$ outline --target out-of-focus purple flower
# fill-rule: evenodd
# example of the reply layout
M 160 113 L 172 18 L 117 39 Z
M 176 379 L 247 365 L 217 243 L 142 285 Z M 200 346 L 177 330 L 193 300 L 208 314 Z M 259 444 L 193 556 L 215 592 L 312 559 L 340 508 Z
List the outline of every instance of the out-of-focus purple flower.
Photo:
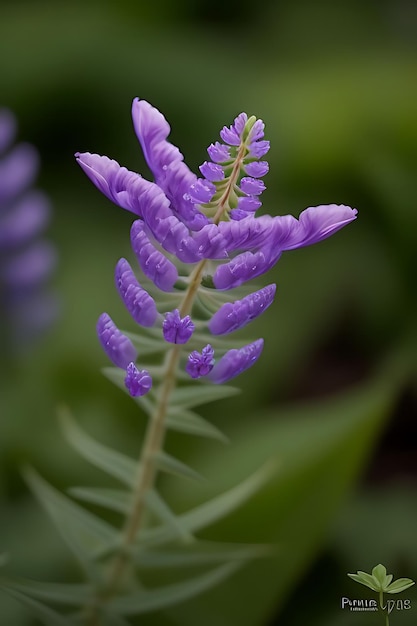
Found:
M 11 329 L 10 349 L 21 349 L 32 339 L 51 324 L 57 313 L 57 300 L 48 291 L 47 282 L 56 264 L 56 255 L 54 247 L 49 243 L 40 239 L 49 221 L 50 215 L 50 203 L 44 194 L 31 188 L 39 169 L 39 157 L 35 149 L 29 144 L 21 143 L 13 146 L 17 128 L 15 117 L 9 110 L 0 109 L 0 308 Z
M 100 342 L 109 359 L 119 368 L 126 369 L 129 363 L 136 361 L 138 354 L 130 339 L 121 332 L 107 313 L 100 314 L 97 324 L 97 334 Z
M 179 344 L 184 344 L 188 342 L 192 335 L 195 329 L 195 327 L 189 315 L 187 315 L 183 318 L 180 317 L 179 309 L 175 309 L 174 311 L 166 313 L 163 323 L 163 335 L 165 340 L 170 343 Z
M 208 325 L 210 332 L 215 335 L 227 334 L 242 328 L 262 314 L 272 304 L 276 290 L 276 285 L 272 284 L 248 295 L 241 300 L 238 300 L 232 303 L 225 303 L 212 317 Z
M 254 342 L 247 345 L 242 348 L 229 350 L 214 366 L 208 376 L 215 384 L 222 384 L 237 376 L 254 365 L 260 356 L 264 343 L 263 339 L 259 339 Z
M 149 392 L 152 386 L 152 379 L 147 370 L 139 370 L 133 362 L 130 362 L 126 368 L 125 385 L 129 392 L 132 397 L 139 397 L 144 395 Z
M 188 357 L 186 367 L 186 371 L 192 378 L 197 379 L 208 375 L 213 368 L 214 362 L 214 351 L 211 345 L 209 344 L 202 349 L 201 354 L 197 351 L 192 351 Z

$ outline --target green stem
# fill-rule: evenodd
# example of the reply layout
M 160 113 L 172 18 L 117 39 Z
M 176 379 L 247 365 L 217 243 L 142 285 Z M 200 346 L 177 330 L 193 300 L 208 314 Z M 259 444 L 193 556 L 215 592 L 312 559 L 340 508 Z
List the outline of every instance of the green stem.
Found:
M 170 397 L 177 384 L 177 370 L 180 358 L 182 345 L 175 345 L 167 352 L 158 402 L 154 413 L 149 421 L 145 438 L 138 464 L 136 483 L 132 493 L 132 505 L 122 532 L 121 545 L 110 564 L 106 581 L 100 592 L 94 597 L 92 601 L 85 609 L 84 615 L 88 626 L 100 626 L 100 608 L 116 595 L 125 577 L 130 565 L 129 548 L 134 544 L 142 526 L 144 517 L 146 493 L 154 486 L 158 472 L 155 460 L 158 452 L 162 450 L 166 431 L 165 421 Z M 229 199 L 238 180 L 243 159 L 247 150 L 244 142 L 240 147 L 231 175 L 222 195 L 218 202 L 218 207 L 213 220 L 213 224 L 218 224 L 229 207 Z M 191 313 L 207 261 L 204 259 L 196 265 L 189 278 L 189 282 L 179 309 L 181 317 Z
M 384 607 L 384 596 L 383 591 L 380 591 L 379 594 L 379 601 L 380 607 L 382 612 L 385 617 L 385 626 L 389 626 L 389 616 L 388 609 L 385 610 Z

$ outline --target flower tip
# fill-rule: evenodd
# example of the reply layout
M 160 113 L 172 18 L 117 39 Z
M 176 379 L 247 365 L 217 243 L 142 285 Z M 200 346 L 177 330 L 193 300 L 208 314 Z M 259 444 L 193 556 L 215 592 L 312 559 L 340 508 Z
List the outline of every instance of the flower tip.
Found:
M 125 385 L 132 397 L 140 397 L 148 393 L 152 386 L 152 378 L 147 370 L 139 370 L 133 362 L 130 362 L 126 368 Z

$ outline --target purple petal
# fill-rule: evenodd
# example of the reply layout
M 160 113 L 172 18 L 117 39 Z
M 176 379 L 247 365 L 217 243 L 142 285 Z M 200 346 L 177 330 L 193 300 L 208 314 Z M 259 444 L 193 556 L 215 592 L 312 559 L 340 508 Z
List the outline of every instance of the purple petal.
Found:
M 108 199 L 125 209 L 141 215 L 140 204 L 138 201 L 138 196 L 146 192 L 152 184 L 144 180 L 140 175 L 120 166 L 117 161 L 108 158 L 108 157 L 87 152 L 75 154 L 78 163 L 90 179 L 95 185 Z
M 208 180 L 214 182 L 220 181 L 224 179 L 224 170 L 220 165 L 205 161 L 199 168 L 203 176 Z
M 197 379 L 210 373 L 213 368 L 214 362 L 214 351 L 210 344 L 209 344 L 203 348 L 201 353 L 194 351 L 189 355 L 186 367 L 186 371 L 192 378 Z
M 225 126 L 220 132 L 220 136 L 223 141 L 227 144 L 231 146 L 239 146 L 241 142 L 240 137 L 232 126 L 229 128 Z
M 257 197 L 251 196 L 238 197 L 238 209 L 242 210 L 242 211 L 254 213 L 262 206 L 262 203 Z
M 242 112 L 235 119 L 232 127 L 235 132 L 241 137 L 242 134 L 245 128 L 245 126 L 248 120 L 248 117 L 246 113 Z
M 207 149 L 208 154 L 211 160 L 215 163 L 224 163 L 230 160 L 230 150 L 229 146 L 224 145 L 219 142 L 214 142 L 216 143 L 210 145 Z
M 209 375 L 209 377 L 214 383 L 219 384 L 224 383 L 240 374 L 252 366 L 258 359 L 262 351 L 264 342 L 262 338 L 239 349 L 233 349 L 227 352 L 215 365 Z
M 299 221 L 299 229 L 292 233 L 291 241 L 286 242 L 284 249 L 288 250 L 317 243 L 333 234 L 355 219 L 357 215 L 357 210 L 345 205 L 330 204 L 307 208 L 300 214 Z
M 270 142 L 265 140 L 261 141 L 256 141 L 250 144 L 249 148 L 251 156 L 258 159 L 265 155 L 269 150 L 270 148 Z
M 249 140 L 251 143 L 263 138 L 264 134 L 264 130 L 265 126 L 264 122 L 260 119 L 258 119 L 254 124 L 251 129 L 249 135 Z
M 122 258 L 118 262 L 116 266 L 115 275 L 116 286 L 125 305 L 135 321 L 142 326 L 147 327 L 153 326 L 157 318 L 158 314 L 155 302 L 151 296 L 141 286 L 137 280 L 127 260 Z
M 208 325 L 210 332 L 215 335 L 227 334 L 242 328 L 248 324 L 260 315 L 272 304 L 276 290 L 276 284 L 270 284 L 260 290 L 250 294 L 241 300 L 238 300 L 233 303 L 225 303 L 213 316 Z
M 157 183 L 160 183 L 159 178 L 164 176 L 164 170 L 174 162 L 183 161 L 183 156 L 177 147 L 166 140 L 169 135 L 171 130 L 169 125 L 165 118 L 160 111 L 151 105 L 147 101 L 134 98 L 132 106 L 132 116 L 134 128 L 142 148 L 147 163 L 155 177 Z
M 205 179 L 197 179 L 190 187 L 188 192 L 194 202 L 198 204 L 210 202 L 212 198 L 216 191 L 215 185 L 211 182 Z
M 166 313 L 163 325 L 163 333 L 164 339 L 168 342 L 178 344 L 186 344 L 191 337 L 195 329 L 195 327 L 189 315 L 187 315 L 183 318 L 180 318 L 179 310 L 175 309 L 174 311 Z
M 137 352 L 130 339 L 123 334 L 116 326 L 110 317 L 107 313 L 103 313 L 99 318 L 97 324 L 97 334 L 100 342 L 109 359 L 119 368 L 126 369 L 130 362 L 134 362 L 137 358 Z
M 270 258 L 261 250 L 254 253 L 247 251 L 237 256 L 228 263 L 219 266 L 216 271 L 213 277 L 213 281 L 216 288 L 222 290 L 227 290 L 239 286 L 244 283 L 265 273 L 270 267 Z M 281 254 L 280 250 L 275 261 L 276 262 Z
M 269 166 L 268 162 L 264 161 L 255 161 L 245 165 L 244 168 L 245 172 L 250 176 L 256 178 L 260 178 L 266 175 L 269 170 Z
M 262 180 L 257 179 L 249 177 L 243 177 L 240 182 L 240 187 L 241 191 L 247 194 L 252 195 L 260 195 L 266 188 L 266 187 Z
M 132 397 L 139 397 L 144 395 L 149 392 L 152 386 L 152 378 L 147 370 L 139 370 L 133 362 L 128 364 L 126 370 L 125 385 L 129 392 Z
M 155 247 L 151 242 L 146 234 L 144 225 L 141 220 L 137 220 L 132 224 L 131 231 L 131 239 L 132 247 L 142 271 L 157 287 L 163 291 L 171 291 L 178 278 L 178 272 L 176 266 L 159 251 Z

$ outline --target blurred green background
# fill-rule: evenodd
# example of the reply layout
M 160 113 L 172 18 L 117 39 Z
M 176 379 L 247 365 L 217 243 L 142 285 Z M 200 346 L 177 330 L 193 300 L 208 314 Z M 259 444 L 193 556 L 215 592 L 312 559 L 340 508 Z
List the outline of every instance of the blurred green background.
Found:
M 345 575 L 381 562 L 397 577 L 417 578 L 416 280 L 417 218 L 415 195 L 417 152 L 417 5 L 410 0 L 257 2 L 172 0 L 152 1 L 2 1 L 0 8 L 0 105 L 12 108 L 19 120 L 19 137 L 38 146 L 43 163 L 39 184 L 53 200 L 54 216 L 49 233 L 60 253 L 54 287 L 61 300 L 61 316 L 50 332 L 31 352 L 11 364 L 3 358 L 0 383 L 1 517 L 1 550 L 10 553 L 8 571 L 41 579 L 65 580 L 78 574 L 66 550 L 20 477 L 19 466 L 28 461 L 55 485 L 104 483 L 104 476 L 78 460 L 64 442 L 57 425 L 56 406 L 65 402 L 88 432 L 137 456 L 144 424 L 133 403 L 103 378 L 99 370 L 106 362 L 95 336 L 96 317 L 106 310 L 122 328 L 133 329 L 113 287 L 113 267 L 120 256 L 129 256 L 129 227 L 133 217 L 104 199 L 76 166 L 73 155 L 77 150 L 106 154 L 133 170 L 148 173 L 131 124 L 130 107 L 134 96 L 148 100 L 163 112 L 173 128 L 171 137 L 194 172 L 206 157 L 205 148 L 218 138 L 219 129 L 243 110 L 264 119 L 271 147 L 263 208 L 270 214 L 296 214 L 308 206 L 335 202 L 357 207 L 359 219 L 323 244 L 286 254 L 264 282 L 278 282 L 276 304 L 242 336 L 263 336 L 267 343 L 260 363 L 236 382 L 245 390 L 239 397 L 206 407 L 205 414 L 231 437 L 229 447 L 179 435 L 168 437 L 168 445 L 211 478 L 207 489 L 186 488 L 168 480 L 162 487 L 178 509 L 236 482 L 272 456 L 279 459 L 282 468 L 258 496 L 206 535 L 226 540 L 278 542 L 281 552 L 277 557 L 248 566 L 220 588 L 162 614 L 142 617 L 141 625 L 271 626 L 377 624 L 379 615 L 342 612 L 340 597 L 370 597 Z M 3 624 L 25 626 L 35 622 L 13 600 L 0 596 Z M 417 596 L 414 587 L 403 595 L 412 599 L 412 610 L 395 612 L 393 625 L 416 624 Z

